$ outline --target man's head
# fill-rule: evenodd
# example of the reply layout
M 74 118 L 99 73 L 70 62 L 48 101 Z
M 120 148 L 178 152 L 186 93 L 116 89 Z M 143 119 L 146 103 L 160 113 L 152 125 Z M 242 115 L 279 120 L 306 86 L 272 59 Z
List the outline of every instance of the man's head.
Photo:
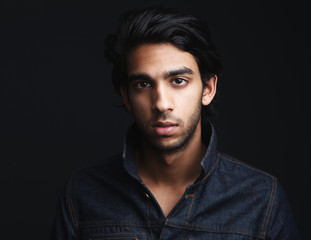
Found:
M 216 93 L 217 80 L 222 71 L 221 64 L 214 45 L 211 41 L 206 23 L 198 18 L 178 13 L 172 10 L 161 7 L 155 7 L 142 10 L 133 10 L 124 14 L 119 23 L 117 34 L 112 35 L 107 38 L 105 51 L 107 59 L 113 63 L 112 81 L 115 88 L 122 96 L 124 104 L 133 115 L 138 126 L 143 134 L 144 140 L 157 149 L 165 151 L 176 151 L 188 145 L 195 135 L 200 140 L 201 128 L 201 114 L 204 114 L 204 109 L 209 110 L 205 115 L 213 113 L 214 98 Z
M 222 65 L 220 61 L 220 57 L 213 42 L 206 22 L 202 19 L 193 15 L 180 13 L 172 9 L 159 6 L 142 9 L 137 9 L 131 10 L 121 15 L 116 33 L 108 36 L 105 43 L 105 57 L 113 64 L 112 77 L 112 82 L 115 89 L 119 94 L 121 85 L 127 86 L 128 82 L 126 59 L 130 51 L 140 45 L 147 43 L 170 43 L 176 47 L 193 55 L 198 65 L 203 85 L 210 77 L 215 75 L 219 78 L 222 74 Z M 205 114 L 211 116 L 215 114 L 218 91 L 212 102 L 208 106 L 203 108 Z

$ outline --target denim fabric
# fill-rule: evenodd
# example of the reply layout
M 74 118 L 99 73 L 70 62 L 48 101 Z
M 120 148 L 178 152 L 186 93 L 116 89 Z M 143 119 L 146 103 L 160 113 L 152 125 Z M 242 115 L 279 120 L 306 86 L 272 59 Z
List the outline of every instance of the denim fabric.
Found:
M 299 239 L 288 201 L 285 194 L 276 178 L 264 172 L 249 166 L 225 154 L 218 152 L 216 148 L 217 142 L 215 132 L 211 125 L 211 133 L 208 140 L 208 149 L 201 163 L 202 167 L 202 176 L 192 185 L 188 186 L 183 196 L 166 218 L 155 198 L 139 177 L 134 156 L 134 146 L 130 137 L 127 138 L 123 155 L 119 155 L 77 171 L 69 180 L 60 201 L 50 239 L 66 240 L 79 239 L 85 240 L 114 239 L 141 239 L 188 240 L 192 239 L 233 240 L 266 239 L 295 240 Z

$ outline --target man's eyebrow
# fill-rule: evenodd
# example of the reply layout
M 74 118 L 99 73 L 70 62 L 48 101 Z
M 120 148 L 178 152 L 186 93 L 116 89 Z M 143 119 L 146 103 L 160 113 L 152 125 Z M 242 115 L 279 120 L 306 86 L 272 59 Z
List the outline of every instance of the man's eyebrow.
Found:
M 128 81 L 130 82 L 138 80 L 149 81 L 151 80 L 151 77 L 149 75 L 142 73 L 133 73 L 135 74 L 130 74 L 128 77 Z
M 174 70 L 169 71 L 164 74 L 164 78 L 168 78 L 173 76 L 185 74 L 193 74 L 193 71 L 191 69 L 186 67 L 182 67 L 182 68 Z

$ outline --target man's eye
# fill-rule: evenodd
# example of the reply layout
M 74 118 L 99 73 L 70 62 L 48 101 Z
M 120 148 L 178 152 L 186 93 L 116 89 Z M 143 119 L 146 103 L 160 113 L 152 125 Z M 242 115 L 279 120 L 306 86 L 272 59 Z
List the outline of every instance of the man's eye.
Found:
M 140 81 L 142 82 L 138 82 L 137 85 L 138 88 L 143 88 L 151 86 L 150 85 L 150 83 L 146 81 Z
M 172 83 L 173 84 L 181 86 L 181 85 L 185 85 L 187 82 L 185 79 L 181 78 L 177 78 L 173 80 Z

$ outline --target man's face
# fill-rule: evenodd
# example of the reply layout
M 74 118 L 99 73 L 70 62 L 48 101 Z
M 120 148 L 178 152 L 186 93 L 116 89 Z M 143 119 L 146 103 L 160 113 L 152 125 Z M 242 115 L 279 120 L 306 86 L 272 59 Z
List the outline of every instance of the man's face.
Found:
M 129 80 L 128 89 L 121 87 L 121 91 L 125 105 L 132 113 L 136 122 L 142 133 L 144 142 L 161 151 L 175 151 L 187 145 L 191 140 L 193 136 L 201 136 L 200 131 L 201 109 L 202 105 L 208 105 L 212 99 L 214 95 L 209 88 L 204 89 L 197 64 L 195 58 L 190 53 L 183 51 L 168 43 L 162 43 L 158 44 L 145 44 L 138 47 L 129 53 L 127 60 L 127 72 Z

